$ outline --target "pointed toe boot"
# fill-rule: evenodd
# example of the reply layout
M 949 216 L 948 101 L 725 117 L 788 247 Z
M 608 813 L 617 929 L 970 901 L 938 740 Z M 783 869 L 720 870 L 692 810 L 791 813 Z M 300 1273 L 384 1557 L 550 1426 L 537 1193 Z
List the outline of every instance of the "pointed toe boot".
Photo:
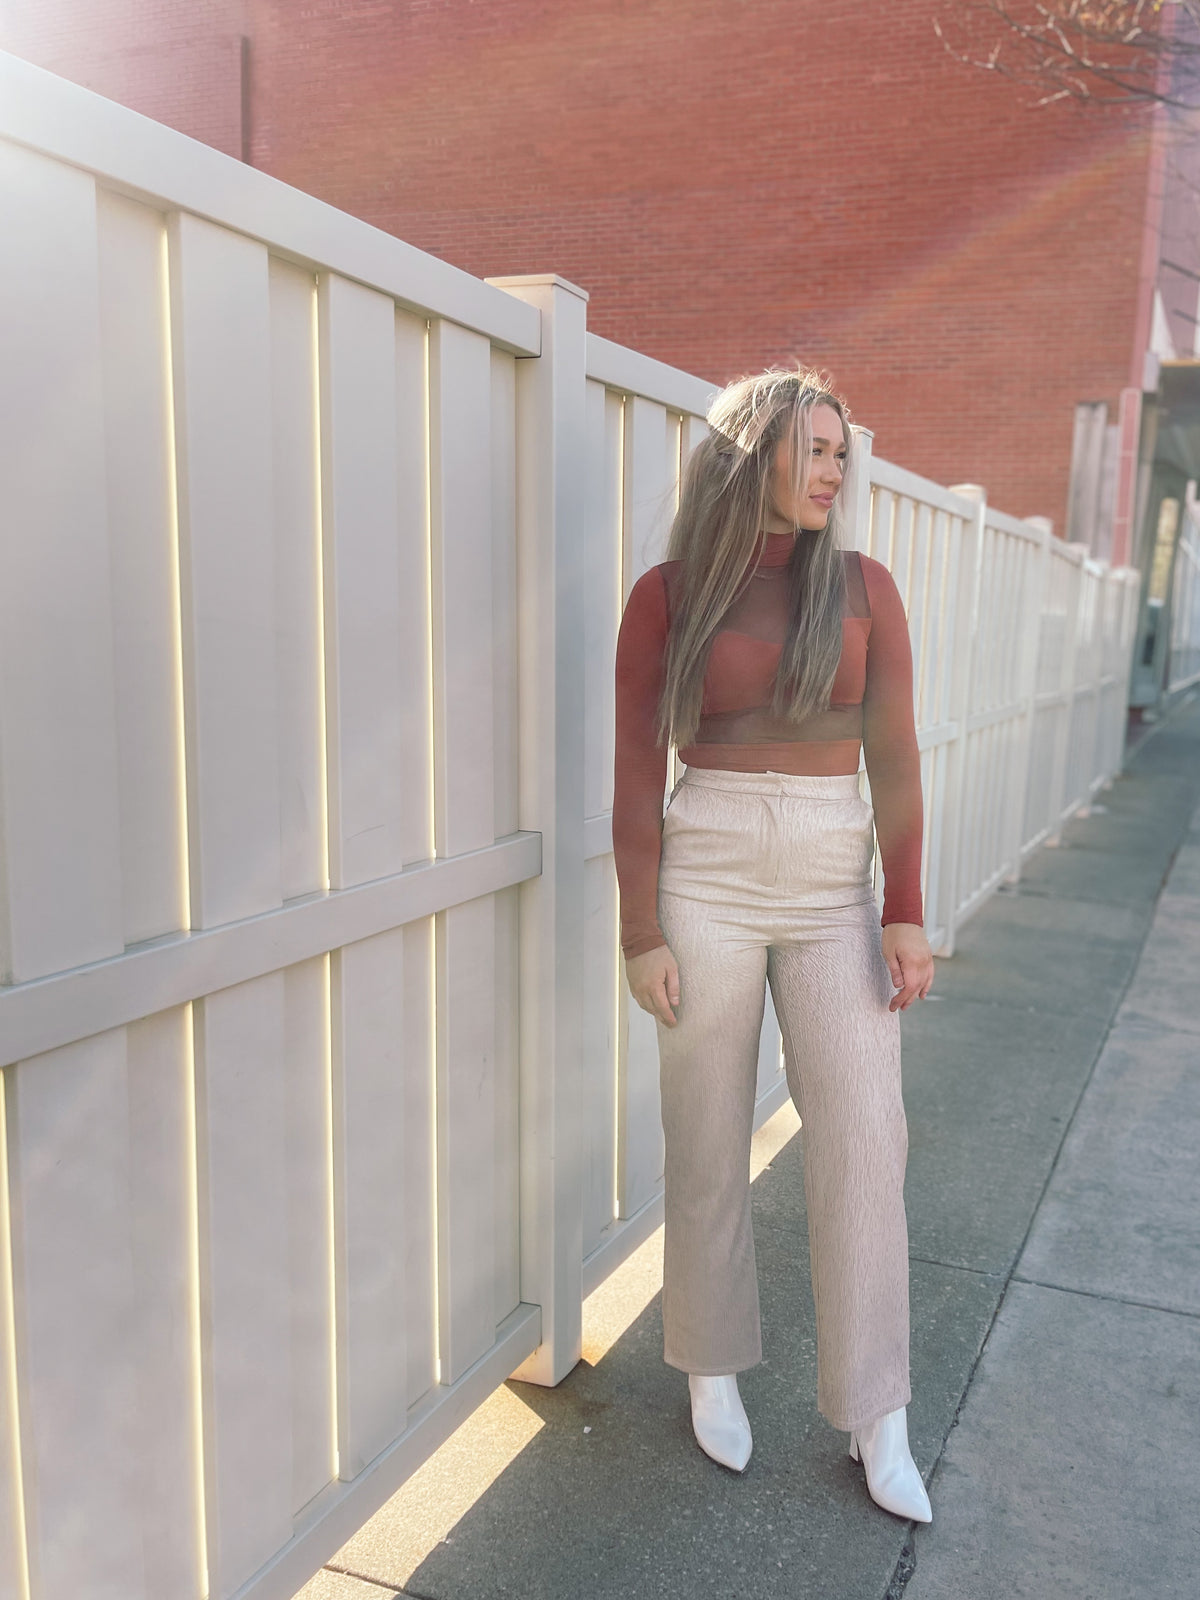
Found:
M 693 1430 L 700 1446 L 712 1459 L 736 1472 L 744 1469 L 751 1453 L 752 1441 L 748 1419 L 738 1391 L 736 1375 L 705 1377 L 688 1375 Z
M 933 1519 L 930 1504 L 921 1475 L 910 1453 L 907 1433 L 906 1408 L 902 1407 L 879 1418 L 866 1427 L 851 1433 L 850 1456 L 856 1460 L 861 1459 L 865 1469 L 869 1493 L 877 1504 L 900 1517 L 928 1523 Z

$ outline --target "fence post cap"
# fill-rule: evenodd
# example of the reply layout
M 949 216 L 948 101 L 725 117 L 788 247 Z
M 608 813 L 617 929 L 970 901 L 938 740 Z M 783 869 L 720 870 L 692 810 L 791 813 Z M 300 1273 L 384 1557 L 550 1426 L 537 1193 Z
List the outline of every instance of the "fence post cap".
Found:
M 557 287 L 572 293 L 586 302 L 590 299 L 589 291 L 556 273 L 543 273 L 511 276 L 489 277 L 482 280 L 487 284 L 509 291 L 520 288 L 528 288 L 546 286 Z

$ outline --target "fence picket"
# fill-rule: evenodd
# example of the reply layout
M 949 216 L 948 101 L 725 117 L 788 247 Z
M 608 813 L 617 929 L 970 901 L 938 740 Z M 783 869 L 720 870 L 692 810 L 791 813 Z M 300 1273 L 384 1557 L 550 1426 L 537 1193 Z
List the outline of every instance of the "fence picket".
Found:
M 283 973 L 273 973 L 208 996 L 194 1008 L 206 1514 L 209 1574 L 213 1597 L 231 1596 L 291 1536 L 293 1472 L 290 1288 L 286 1158 L 287 1106 Z
M 195 1349 L 195 1164 L 191 1009 L 182 1005 L 142 1018 L 125 1029 L 128 1116 L 128 1174 L 133 1275 L 133 1314 L 124 1333 L 132 1345 L 137 1372 L 136 1446 L 138 1475 L 137 1505 L 143 1551 L 147 1596 L 199 1596 L 204 1559 L 199 1518 L 201 1443 L 197 1430 L 200 1374 Z
M 292 1453 L 291 1506 L 295 1514 L 335 1477 L 336 1423 L 335 1419 L 333 1259 L 332 1128 L 330 1069 L 329 958 L 316 957 L 284 969 L 285 1168 L 289 1290 Z
M 389 298 L 329 273 L 319 283 L 322 426 L 322 512 L 324 551 L 327 716 L 329 759 L 330 883 L 338 887 L 364 882 L 398 870 L 403 864 L 401 777 L 405 759 L 399 718 L 406 690 L 401 677 L 401 597 L 397 539 L 394 306 Z
M 279 771 L 276 686 L 276 613 L 271 471 L 270 327 L 267 253 L 262 247 L 197 217 L 175 212 L 170 220 L 175 431 L 178 466 L 191 914 L 192 927 L 208 927 L 253 915 L 281 902 Z
M 630 999 L 626 986 L 622 985 L 622 1025 L 625 1038 L 624 1060 L 618 1067 L 618 1202 L 620 1216 L 631 1217 L 658 1192 L 663 1172 L 662 1133 L 658 1110 L 658 1046 L 655 1020 Z M 625 401 L 624 450 L 624 571 L 627 590 L 648 567 L 665 559 L 665 542 L 674 505 L 672 446 L 679 447 L 666 408 L 636 394 Z
M 99 276 L 104 380 L 107 496 L 113 581 L 113 655 L 116 686 L 121 832 L 121 869 L 124 942 L 129 944 L 179 930 L 189 925 L 182 750 L 182 700 L 173 439 L 171 411 L 165 221 L 160 212 L 104 190 L 98 197 Z
M 405 1239 L 406 1160 L 410 1147 L 405 1120 L 405 1075 L 423 1064 L 407 1060 L 405 1017 L 405 930 L 399 928 L 343 947 L 331 956 L 331 1028 L 333 1044 L 334 1163 L 337 1293 L 338 1476 L 350 1480 L 406 1428 L 409 1355 L 406 1350 Z
M 105 475 L 104 409 L 95 186 L 90 176 L 13 145 L 0 142 L 0 206 L 4 215 L 5 248 L 0 251 L 0 301 L 5 317 L 4 359 L 0 362 L 0 475 L 6 487 L 0 529 L 0 816 L 4 817 L 0 886 L 0 982 L 19 982 L 113 955 L 123 948 L 111 586 Z
M 24 1500 L 31 1593 L 37 1597 L 84 1593 L 106 1600 L 149 1596 L 139 1522 L 144 1514 L 135 1430 L 139 1409 L 131 1203 L 126 1042 L 119 1028 L 8 1069 L 9 1168 Z
M 495 598 L 493 592 L 491 357 L 487 340 L 450 324 L 437 322 L 431 332 L 430 387 L 436 751 L 435 834 L 439 854 L 456 854 L 488 844 L 495 838 L 496 704 L 489 692 L 495 672 Z M 445 909 L 436 919 L 439 1302 L 441 1381 L 453 1382 L 490 1347 L 494 1339 L 496 1046 L 496 907 L 490 896 Z
M 326 802 L 323 634 L 318 389 L 316 350 L 316 283 L 312 273 L 272 256 L 269 266 L 273 551 L 275 571 L 279 770 L 281 898 L 286 900 L 325 889 L 329 881 Z

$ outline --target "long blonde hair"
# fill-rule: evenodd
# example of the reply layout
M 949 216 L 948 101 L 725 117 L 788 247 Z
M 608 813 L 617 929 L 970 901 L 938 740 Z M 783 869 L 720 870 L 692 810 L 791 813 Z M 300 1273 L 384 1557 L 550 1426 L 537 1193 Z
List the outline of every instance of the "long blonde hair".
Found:
M 658 740 L 684 747 L 693 741 L 698 730 L 708 656 L 722 620 L 748 580 L 771 501 L 770 480 L 777 445 L 790 437 L 792 486 L 796 499 L 803 493 L 811 463 L 813 406 L 828 404 L 842 417 L 848 454 L 843 470 L 848 472 L 851 434 L 847 404 L 831 391 L 823 374 L 806 369 L 777 367 L 730 383 L 716 396 L 707 414 L 709 433 L 693 451 L 683 470 L 678 508 L 669 531 L 667 560 L 682 562 L 665 659 L 665 680 L 658 709 Z M 840 499 L 836 499 L 824 530 L 799 530 L 788 566 L 788 624 L 771 703 L 773 714 L 797 721 L 827 707 L 841 654 L 845 579 Z

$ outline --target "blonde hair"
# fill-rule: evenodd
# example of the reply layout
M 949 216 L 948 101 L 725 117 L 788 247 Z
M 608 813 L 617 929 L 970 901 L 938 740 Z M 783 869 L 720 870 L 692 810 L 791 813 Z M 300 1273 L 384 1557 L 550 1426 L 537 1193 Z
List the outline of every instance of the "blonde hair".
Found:
M 775 367 L 730 383 L 716 396 L 707 414 L 709 433 L 693 451 L 682 473 L 679 504 L 669 532 L 667 561 L 682 561 L 664 664 L 665 679 L 658 709 L 658 740 L 683 747 L 693 742 L 699 725 L 706 663 L 721 622 L 750 577 L 762 528 L 772 505 L 770 479 L 778 443 L 791 439 L 792 494 L 798 500 L 807 482 L 812 450 L 811 412 L 815 405 L 830 405 L 841 416 L 846 437 L 848 472 L 851 437 L 848 408 L 820 373 L 809 369 Z M 798 532 L 787 575 L 788 624 L 771 703 L 772 713 L 797 722 L 827 707 L 841 655 L 845 578 L 840 500 L 836 499 L 824 530 Z

